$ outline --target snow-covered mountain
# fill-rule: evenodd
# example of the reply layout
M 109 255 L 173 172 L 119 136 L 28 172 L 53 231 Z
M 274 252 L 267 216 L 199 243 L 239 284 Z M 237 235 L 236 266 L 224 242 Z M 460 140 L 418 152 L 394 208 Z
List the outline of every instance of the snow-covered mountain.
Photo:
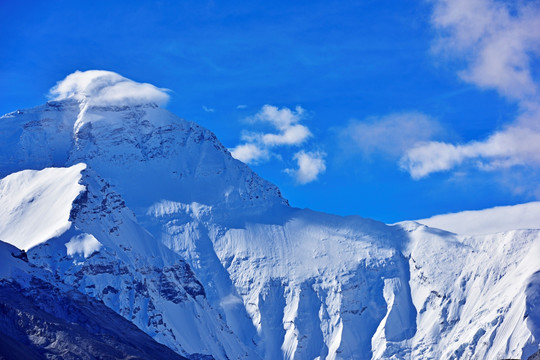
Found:
M 214 354 L 219 357 L 242 358 L 249 354 L 215 311 L 208 304 L 203 286 L 196 278 L 188 264 L 178 255 L 153 238 L 137 221 L 120 196 L 112 191 L 110 185 L 83 164 L 78 164 L 67 168 L 48 168 L 40 171 L 26 170 L 12 174 L 0 181 L 0 206 L 4 225 L 0 231 L 0 238 L 18 247 L 27 249 L 31 263 L 52 272 L 56 278 L 82 292 L 103 301 L 106 305 L 132 322 L 155 339 L 183 355 Z
M 99 300 L 162 344 L 185 356 L 211 355 L 217 359 L 471 359 L 524 358 L 538 351 L 540 342 L 540 230 L 516 230 L 488 235 L 458 235 L 411 222 L 389 225 L 355 216 L 342 217 L 290 207 L 277 188 L 232 156 L 209 130 L 179 118 L 152 103 L 103 104 L 72 96 L 31 109 L 15 111 L 0 118 L 0 195 L 0 239 L 28 251 L 29 263 L 51 274 L 55 281 Z

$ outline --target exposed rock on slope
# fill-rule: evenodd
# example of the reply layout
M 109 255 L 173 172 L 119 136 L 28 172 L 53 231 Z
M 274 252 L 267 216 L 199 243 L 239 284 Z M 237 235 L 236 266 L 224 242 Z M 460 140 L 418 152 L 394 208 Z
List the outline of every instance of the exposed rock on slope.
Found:
M 133 324 L 117 314 L 102 303 L 65 286 L 57 286 L 50 282 L 55 280 L 46 271 L 32 266 L 12 256 L 19 254 L 20 250 L 0 241 L 0 258 L 2 270 L 0 280 L 0 359 L 138 359 L 186 359 L 167 347 L 156 342 Z

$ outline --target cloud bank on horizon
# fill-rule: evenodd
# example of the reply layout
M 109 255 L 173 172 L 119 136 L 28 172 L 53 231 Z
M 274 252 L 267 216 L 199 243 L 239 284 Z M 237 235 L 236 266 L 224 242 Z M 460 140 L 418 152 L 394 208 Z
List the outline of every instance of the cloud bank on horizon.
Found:
M 406 151 L 400 162 L 400 166 L 416 180 L 437 172 L 446 171 L 462 166 L 470 166 L 483 170 L 503 170 L 518 165 L 536 169 L 540 168 L 540 105 L 538 83 L 532 68 L 540 59 L 540 7 L 539 3 L 521 2 L 511 3 L 488 0 L 440 0 L 435 2 L 431 24 L 442 33 L 434 47 L 435 53 L 448 57 L 456 56 L 460 60 L 465 60 L 466 66 L 458 74 L 462 80 L 484 89 L 496 90 L 501 96 L 517 103 L 519 107 L 519 115 L 504 128 L 496 131 L 486 139 L 460 144 L 436 141 L 419 142 Z
M 154 103 L 160 105 L 164 105 L 169 99 L 168 90 L 159 88 L 147 83 L 139 83 L 124 77 L 114 72 L 101 70 L 89 70 L 87 71 L 76 71 L 57 83 L 50 91 L 49 95 L 51 99 L 56 100 L 75 99 L 86 103 L 92 106 L 129 105 L 148 103 Z

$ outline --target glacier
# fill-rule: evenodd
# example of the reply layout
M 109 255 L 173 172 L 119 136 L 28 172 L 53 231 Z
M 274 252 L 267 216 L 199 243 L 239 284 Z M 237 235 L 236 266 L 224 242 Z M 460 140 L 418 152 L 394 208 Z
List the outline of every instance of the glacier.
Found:
M 29 263 L 50 275 L 53 281 L 99 301 L 160 343 L 188 358 L 245 359 L 484 359 L 526 358 L 540 351 L 540 229 L 524 229 L 512 228 L 490 233 L 454 233 L 412 221 L 390 225 L 357 216 L 344 217 L 291 207 L 278 189 L 231 155 L 211 131 L 174 115 L 154 103 L 96 105 L 81 99 L 68 98 L 3 115 L 0 123 L 0 240 L 27 251 Z

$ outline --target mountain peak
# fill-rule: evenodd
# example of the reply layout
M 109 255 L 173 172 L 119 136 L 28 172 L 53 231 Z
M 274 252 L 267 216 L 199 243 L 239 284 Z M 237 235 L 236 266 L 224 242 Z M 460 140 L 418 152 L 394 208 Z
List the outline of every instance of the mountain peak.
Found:
M 60 83 L 55 91 L 64 95 L 35 108 L 16 111 L 0 117 L 0 142 L 5 150 L 0 154 L 0 177 L 25 169 L 38 170 L 49 167 L 65 167 L 84 162 L 91 169 L 95 170 L 119 192 L 137 214 L 145 214 L 158 199 L 186 204 L 197 203 L 213 207 L 224 207 L 252 214 L 255 209 L 259 212 L 274 206 L 288 206 L 288 202 L 282 197 L 278 187 L 261 178 L 246 165 L 233 157 L 212 132 L 194 123 L 185 120 L 151 102 L 135 102 L 134 99 L 148 100 L 152 97 L 133 97 L 125 103 L 94 101 L 92 96 L 82 99 L 65 84 Z M 95 85 L 92 81 L 101 84 L 104 80 L 98 75 L 85 87 L 79 86 L 87 93 L 96 93 L 98 99 L 103 99 L 104 87 Z M 136 86 L 121 78 L 111 86 Z

